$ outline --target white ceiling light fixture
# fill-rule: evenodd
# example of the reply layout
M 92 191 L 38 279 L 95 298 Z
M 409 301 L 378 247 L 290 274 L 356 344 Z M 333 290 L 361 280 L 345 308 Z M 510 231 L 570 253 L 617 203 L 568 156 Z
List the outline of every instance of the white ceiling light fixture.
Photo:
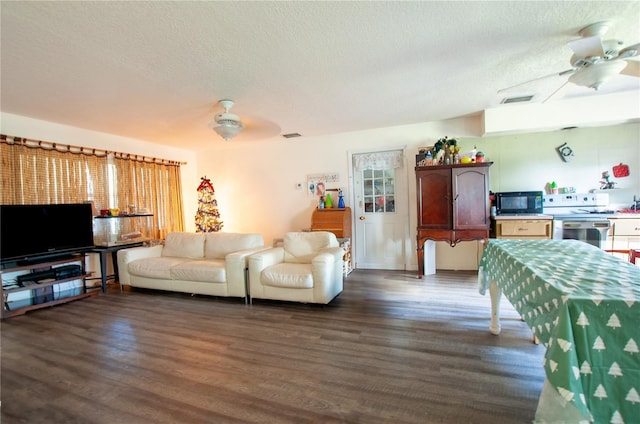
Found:
M 229 141 L 239 134 L 243 130 L 244 126 L 240 120 L 239 116 L 230 112 L 231 107 L 234 105 L 234 101 L 227 99 L 223 99 L 218 102 L 224 108 L 224 112 L 215 115 L 214 119 L 210 124 L 213 130 L 225 140 Z
M 581 68 L 569 77 L 569 81 L 577 85 L 592 88 L 596 90 L 605 82 L 611 78 L 619 74 L 628 64 L 624 61 L 617 61 L 599 62 L 595 65 Z

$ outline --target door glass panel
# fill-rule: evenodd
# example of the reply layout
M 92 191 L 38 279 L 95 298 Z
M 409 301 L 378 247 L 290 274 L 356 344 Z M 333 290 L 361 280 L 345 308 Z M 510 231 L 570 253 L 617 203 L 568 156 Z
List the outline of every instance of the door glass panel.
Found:
M 395 212 L 395 201 L 394 197 L 395 191 L 395 169 L 377 170 L 366 169 L 362 171 L 364 212 L 378 213 Z

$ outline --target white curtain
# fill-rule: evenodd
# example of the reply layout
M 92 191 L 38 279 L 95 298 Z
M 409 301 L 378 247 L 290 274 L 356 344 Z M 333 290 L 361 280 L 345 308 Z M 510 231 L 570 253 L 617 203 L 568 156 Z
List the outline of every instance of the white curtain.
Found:
M 357 171 L 361 171 L 365 169 L 369 169 L 380 170 L 402 168 L 403 154 L 402 150 L 397 150 L 395 151 L 390 151 L 358 154 L 353 156 L 353 165 Z

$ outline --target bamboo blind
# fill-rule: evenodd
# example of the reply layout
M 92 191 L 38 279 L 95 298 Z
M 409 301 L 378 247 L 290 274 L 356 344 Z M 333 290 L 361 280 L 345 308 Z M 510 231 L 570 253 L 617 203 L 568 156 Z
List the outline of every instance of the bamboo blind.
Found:
M 0 135 L 0 199 L 3 204 L 45 204 L 93 202 L 96 210 L 119 206 L 123 210 L 132 204 L 136 209 L 145 208 L 154 214 L 154 222 L 151 237 L 163 240 L 168 232 L 184 231 L 184 217 L 180 176 L 180 162 L 115 152 L 106 151 Z

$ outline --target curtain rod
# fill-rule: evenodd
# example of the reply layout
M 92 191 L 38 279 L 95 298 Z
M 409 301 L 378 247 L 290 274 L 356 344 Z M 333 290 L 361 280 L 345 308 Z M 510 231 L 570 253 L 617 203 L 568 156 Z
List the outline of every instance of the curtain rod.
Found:
M 186 165 L 188 162 L 182 162 L 166 159 L 134 154 L 113 151 L 72 145 L 39 140 L 30 139 L 26 138 L 0 134 L 0 141 L 9 144 L 20 144 L 32 148 L 41 148 L 47 150 L 56 150 L 62 152 L 67 152 L 77 154 L 100 156 L 107 156 L 112 153 L 116 158 L 132 160 L 143 162 L 149 162 L 175 166 L 180 165 Z M 31 145 L 27 143 L 33 143 L 36 145 Z M 61 147 L 66 150 L 60 150 Z

